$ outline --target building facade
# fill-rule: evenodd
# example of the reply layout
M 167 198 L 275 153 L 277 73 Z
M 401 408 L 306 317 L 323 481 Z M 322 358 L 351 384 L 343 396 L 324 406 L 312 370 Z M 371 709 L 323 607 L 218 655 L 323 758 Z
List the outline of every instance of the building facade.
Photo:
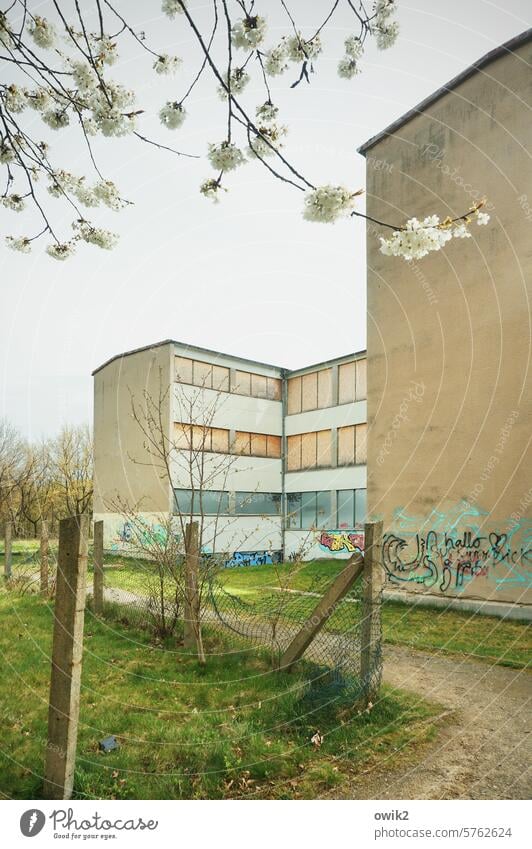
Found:
M 412 216 L 459 216 L 484 197 L 491 220 L 487 228 L 471 227 L 472 239 L 454 239 L 443 250 L 411 263 L 381 254 L 377 237 L 385 231 L 368 222 L 368 428 L 368 500 L 371 517 L 384 519 L 386 534 L 383 552 L 391 589 L 478 603 L 486 608 L 499 602 L 530 609 L 531 522 L 530 439 L 530 284 L 532 277 L 532 73 L 532 33 L 531 29 L 487 55 L 359 149 L 367 158 L 367 214 L 377 220 L 400 225 Z
M 295 371 L 169 341 L 118 355 L 94 371 L 95 520 L 103 519 L 106 549 L 120 549 L 128 545 L 131 529 L 126 514 L 134 509 L 152 527 L 171 515 L 202 515 L 204 550 L 227 554 L 227 565 L 256 564 L 289 558 L 345 557 L 362 544 L 366 505 L 366 361 L 364 351 Z M 150 420 L 174 449 L 170 474 L 165 474 L 158 459 L 146 449 L 146 428 Z

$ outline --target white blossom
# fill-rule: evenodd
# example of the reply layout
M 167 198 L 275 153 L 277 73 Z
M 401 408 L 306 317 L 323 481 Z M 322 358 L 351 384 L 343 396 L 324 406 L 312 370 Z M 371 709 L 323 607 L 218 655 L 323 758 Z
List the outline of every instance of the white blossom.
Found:
M 96 45 L 97 53 L 96 58 L 105 64 L 112 65 L 116 62 L 118 57 L 117 44 L 104 35 L 96 40 Z
M 80 61 L 71 63 L 72 73 L 73 80 L 78 88 L 82 91 L 94 88 L 98 81 L 92 68 L 88 63 Z
M 160 109 L 159 116 L 161 123 L 169 129 L 177 129 L 181 127 L 184 122 L 186 115 L 186 111 L 180 102 L 174 101 L 176 102 L 167 102 L 165 106 Z
M 280 126 L 273 124 L 266 124 L 258 127 L 260 134 L 252 136 L 249 147 L 249 155 L 252 157 L 258 156 L 262 158 L 274 155 L 276 149 L 282 146 L 281 139 L 287 132 L 286 126 Z
M 13 161 L 15 158 L 15 152 L 11 146 L 5 141 L 1 139 L 0 144 L 0 163 L 6 164 Z
M 236 68 L 231 71 L 230 77 L 225 76 L 225 82 L 228 88 L 230 88 L 232 94 L 240 94 L 250 81 L 250 75 L 242 68 Z M 225 88 L 219 85 L 218 90 L 219 96 L 223 99 L 227 99 L 228 94 Z
M 166 54 L 160 54 L 153 65 L 153 68 L 157 74 L 164 75 L 170 75 L 175 73 L 182 61 L 179 57 Z
M 352 35 L 345 39 L 344 43 L 346 55 L 355 60 L 359 59 L 362 55 L 364 51 L 364 46 L 361 40 L 358 36 Z
M 340 61 L 337 68 L 337 72 L 340 77 L 346 79 L 352 79 L 356 75 L 360 73 L 360 69 L 356 61 L 348 56 L 344 56 Z
M 162 6 L 162 10 L 169 18 L 173 19 L 176 15 L 176 14 L 183 13 L 182 5 L 176 0 L 163 0 Z
M 70 121 L 68 113 L 63 109 L 54 109 L 43 113 L 42 118 L 45 123 L 53 129 L 60 129 L 69 125 Z
M 19 195 L 14 193 L 1 198 L 0 203 L 5 207 L 11 210 L 16 212 L 20 212 L 24 210 L 25 206 L 25 202 L 23 198 Z
M 477 212 L 476 218 L 477 224 L 480 226 L 489 224 L 490 218 L 489 214 L 482 212 Z
M 456 238 L 470 238 L 471 234 L 467 228 L 466 222 L 461 222 L 452 228 L 452 236 Z
M 204 181 L 200 186 L 200 193 L 205 197 L 211 200 L 216 203 L 220 202 L 219 201 L 219 192 L 222 190 L 226 191 L 221 185 L 217 179 L 212 178 Z
M 267 101 L 260 106 L 256 107 L 256 115 L 258 119 L 265 122 L 274 121 L 278 115 L 279 109 L 274 104 L 269 101 Z
M 399 32 L 399 25 L 396 21 L 389 24 L 383 24 L 376 28 L 376 41 L 377 47 L 381 50 L 388 49 L 394 45 Z
M 225 141 L 217 145 L 213 144 L 209 144 L 208 159 L 215 170 L 225 171 L 229 171 L 233 170 L 245 162 L 245 158 L 241 150 L 233 143 Z
M 18 237 L 6 236 L 5 241 L 8 247 L 14 250 L 27 254 L 31 252 L 31 245 L 29 237 Z
M 79 235 L 81 239 L 88 243 L 93 244 L 103 249 L 110 250 L 115 246 L 118 240 L 117 234 L 102 228 L 96 228 L 86 222 L 84 222 L 79 225 Z
M 53 243 L 47 246 L 46 251 L 52 258 L 63 261 L 72 256 L 75 252 L 76 248 L 76 242 L 74 240 L 64 243 Z
M 45 88 L 39 88 L 32 91 L 28 92 L 27 101 L 28 106 L 33 109 L 41 112 L 47 110 L 51 103 L 51 95 Z
M 307 192 L 305 196 L 303 217 L 307 220 L 311 221 L 327 223 L 349 215 L 355 205 L 355 198 L 357 194 L 342 186 L 326 185 Z
M 94 188 L 94 194 L 103 204 L 114 210 L 118 210 L 124 206 L 124 203 L 120 197 L 118 189 L 114 182 L 108 180 L 98 182 Z
M 248 16 L 240 20 L 233 26 L 231 31 L 233 44 L 236 48 L 250 50 L 256 49 L 263 43 L 266 32 L 266 19 L 257 15 L 255 16 Z
M 284 39 L 279 45 L 269 50 L 266 54 L 264 61 L 265 72 L 271 76 L 278 76 L 284 73 L 288 69 L 287 54 L 287 49 L 286 42 Z
M 52 47 L 56 36 L 55 30 L 52 24 L 45 19 L 39 16 L 35 16 L 28 26 L 28 30 L 36 44 L 40 47 L 46 49 Z
M 288 58 L 295 62 L 302 62 L 306 60 L 314 60 L 322 51 L 322 46 L 320 36 L 316 35 L 313 39 L 305 42 L 300 33 L 288 39 L 287 46 Z
M 401 256 L 407 261 L 424 257 L 430 252 L 440 250 L 453 236 L 453 228 L 447 224 L 441 224 L 438 216 L 433 215 L 427 217 L 421 222 L 415 217 L 406 221 L 405 229 L 392 232 L 391 238 L 380 237 L 381 246 L 380 250 L 384 255 Z
M 53 171 L 50 177 L 50 184 L 48 187 L 48 192 L 55 197 L 61 197 L 64 193 L 69 192 L 76 193 L 81 185 L 81 178 L 79 178 L 69 172 L 63 170 Z
M 15 84 L 12 84 L 6 88 L 4 92 L 4 101 L 7 110 L 13 113 L 20 113 L 27 107 L 27 95 L 25 91 Z
M 11 41 L 12 37 L 7 18 L 4 12 L 0 10 L 0 43 L 6 47 L 11 47 Z

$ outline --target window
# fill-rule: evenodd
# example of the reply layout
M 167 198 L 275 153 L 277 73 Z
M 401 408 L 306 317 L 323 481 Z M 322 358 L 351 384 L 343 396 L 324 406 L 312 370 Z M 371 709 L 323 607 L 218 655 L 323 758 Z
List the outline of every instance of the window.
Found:
M 305 492 L 301 494 L 301 514 L 302 528 L 308 529 L 314 527 L 316 524 L 316 492 Z
M 215 390 L 228 392 L 230 387 L 229 384 L 229 368 L 214 365 L 212 369 L 212 388 Z
M 367 424 L 361 424 L 356 426 L 356 456 L 355 458 L 356 464 L 363 464 L 367 462 Z
M 317 409 L 318 403 L 318 387 L 317 372 L 302 375 L 302 398 L 301 409 L 303 412 Z
M 339 529 L 350 529 L 354 528 L 355 522 L 355 490 L 341 490 L 337 492 L 337 525 Z
M 331 491 L 326 491 L 313 492 L 287 493 L 287 527 L 293 529 L 330 528 L 335 524 L 331 514 Z
M 193 363 L 192 359 L 176 356 L 174 360 L 175 366 L 175 380 L 182 383 L 193 384 Z
M 259 434 L 251 433 L 251 455 L 257 457 L 267 457 L 267 436 L 264 434 Z
M 331 512 L 331 495 L 330 491 L 320 491 L 316 493 L 316 507 L 317 511 L 316 520 L 316 527 L 321 529 L 330 528 L 332 519 Z
M 267 397 L 271 400 L 276 400 L 280 401 L 282 397 L 282 383 L 281 379 L 268 377 L 267 380 Z
M 218 453 L 229 453 L 229 430 L 218 428 L 211 428 L 211 451 Z
M 288 380 L 288 390 L 287 411 L 289 415 L 301 412 L 301 377 L 296 377 Z
M 367 359 L 361 359 L 356 361 L 356 400 L 366 399 L 367 395 Z
M 301 469 L 301 434 L 287 437 L 287 471 L 293 471 Z
M 301 529 L 301 501 L 302 493 L 287 493 L 287 526 L 290 528 Z
M 252 374 L 251 377 L 251 393 L 253 397 L 262 398 L 268 398 L 267 385 L 267 377 L 262 375 Z
M 343 404 L 355 401 L 356 369 L 356 364 L 355 361 L 343 364 L 338 367 L 338 403 Z
M 318 372 L 318 408 L 321 409 L 332 406 L 333 401 L 332 396 L 332 369 L 328 368 L 329 369 L 324 369 Z
M 332 434 L 331 430 L 325 430 L 317 432 L 317 460 L 316 464 L 318 468 L 323 467 L 330 467 L 332 464 Z
M 193 366 L 193 382 L 195 386 L 206 388 L 212 388 L 212 376 L 213 366 L 210 364 L 197 361 L 194 361 Z
M 229 493 L 220 491 L 194 491 L 182 489 L 174 489 L 176 505 L 176 512 L 186 515 L 227 515 L 229 512 Z
M 175 422 L 174 427 L 174 439 L 175 449 L 184 450 L 203 451 L 207 452 L 239 454 L 245 456 L 266 457 L 278 459 L 281 457 L 281 436 L 236 431 L 234 442 L 230 445 L 229 439 L 230 433 L 228 429 L 186 424 Z
M 319 371 L 288 379 L 288 388 L 287 411 L 289 415 L 307 411 L 326 408 L 332 406 L 333 402 L 332 391 L 332 368 L 327 368 Z
M 276 493 L 235 492 L 235 511 L 237 515 L 280 515 L 281 509 L 281 493 Z
M 317 459 L 317 437 L 316 432 L 312 432 L 308 433 L 301 434 L 301 469 L 311 469 L 316 467 Z
M 355 491 L 355 528 L 362 528 L 367 518 L 367 489 L 360 489 Z
M 236 394 L 251 396 L 251 374 L 247 372 L 238 370 L 236 372 L 236 383 L 235 390 Z
M 340 466 L 351 465 L 355 464 L 355 426 L 339 427 L 338 430 L 337 436 L 338 442 L 337 464 Z
M 294 435 L 287 438 L 287 471 L 293 471 L 331 466 L 332 454 L 332 434 L 331 429 Z
M 281 436 L 267 435 L 267 456 L 271 458 L 275 458 L 279 459 L 281 456 Z

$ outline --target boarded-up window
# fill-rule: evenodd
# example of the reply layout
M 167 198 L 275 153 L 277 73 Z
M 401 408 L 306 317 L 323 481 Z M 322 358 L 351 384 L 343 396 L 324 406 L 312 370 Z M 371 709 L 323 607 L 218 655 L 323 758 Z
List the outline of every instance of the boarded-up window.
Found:
M 309 433 L 301 434 L 301 467 L 305 469 L 314 468 L 316 467 L 317 457 L 317 445 L 316 432 Z
M 193 367 L 194 381 L 194 385 L 205 388 L 212 388 L 212 365 L 210 364 L 197 361 L 194 361 Z
M 248 372 L 237 370 L 236 373 L 236 383 L 235 392 L 240 395 L 251 396 L 251 374 Z
M 282 383 L 280 379 L 268 377 L 267 380 L 267 397 L 271 400 L 281 400 L 282 394 Z
M 235 437 L 234 449 L 236 454 L 246 455 L 249 456 L 251 452 L 251 445 L 250 440 L 251 434 L 247 432 L 243 432 L 237 431 Z
M 348 465 L 354 465 L 355 461 L 355 426 L 349 426 L 338 428 L 338 456 L 337 461 L 339 466 Z
M 299 377 L 288 379 L 288 401 L 287 405 L 288 409 L 288 414 L 295 414 L 301 412 L 301 378 Z
M 211 434 L 210 429 L 202 426 L 198 426 L 192 425 L 192 447 L 194 450 L 207 451 L 211 451 Z
M 295 471 L 301 469 L 301 434 L 287 437 L 287 465 L 288 471 Z
M 317 384 L 317 372 L 313 372 L 313 373 L 302 375 L 302 411 L 306 411 L 315 410 L 317 407 L 317 397 L 318 393 Z
M 219 453 L 228 453 L 229 449 L 229 432 L 227 429 L 215 428 L 211 428 L 211 451 Z
M 212 389 L 220 391 L 229 391 L 229 369 L 225 367 L 214 365 L 212 368 Z
M 193 382 L 193 375 L 192 368 L 193 362 L 191 359 L 178 356 L 174 357 L 175 369 L 175 381 L 183 383 L 192 384 Z
M 253 397 L 260 398 L 268 398 L 267 389 L 267 378 L 264 376 L 255 374 L 251 374 L 251 393 Z
M 267 440 L 267 456 L 271 458 L 281 458 L 281 436 L 268 435 Z
M 175 447 L 181 450 L 190 448 L 190 425 L 175 422 L 174 427 L 174 437 Z
M 355 400 L 355 391 L 356 369 L 355 362 L 341 364 L 338 369 L 339 395 L 338 403 L 343 404 L 351 402 Z
M 317 467 L 331 467 L 331 429 L 317 432 Z
M 356 362 L 356 400 L 362 400 L 367 398 L 367 359 L 361 359 Z
M 364 423 L 356 426 L 356 464 L 363 464 L 367 462 L 367 424 Z
M 332 369 L 325 369 L 318 372 L 318 408 L 321 409 L 332 406 Z
M 251 433 L 251 455 L 257 457 L 267 457 L 267 436 L 264 434 L 259 434 Z

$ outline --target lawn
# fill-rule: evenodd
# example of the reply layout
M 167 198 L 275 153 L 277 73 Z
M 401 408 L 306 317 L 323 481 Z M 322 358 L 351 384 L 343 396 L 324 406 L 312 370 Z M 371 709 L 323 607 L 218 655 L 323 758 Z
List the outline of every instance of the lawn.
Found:
M 520 669 L 530 664 L 532 644 L 531 626 L 518 621 L 439 608 L 425 608 L 406 603 L 385 601 L 383 605 L 383 630 L 385 642 L 425 650 L 459 654 Z M 229 592 L 250 603 L 268 605 L 274 597 L 279 585 L 278 570 L 285 567 L 265 566 L 226 569 L 220 573 L 219 580 Z M 346 562 L 320 560 L 307 562 L 293 573 L 288 586 L 290 590 L 321 594 Z M 110 557 L 107 561 L 105 585 L 122 588 L 142 596 L 145 583 L 143 576 L 150 567 L 148 563 Z M 311 612 L 317 602 L 314 596 L 299 596 L 291 599 L 286 612 L 289 617 L 291 608 L 298 617 Z M 340 630 L 347 617 L 337 616 L 337 624 Z M 351 596 L 357 597 L 360 588 L 356 588 Z M 333 618 L 329 626 L 336 626 Z
M 318 705 L 308 697 L 305 681 L 296 674 L 272 672 L 266 658 L 257 653 L 229 652 L 219 636 L 207 634 L 208 663 L 205 669 L 170 644 L 165 648 L 150 641 L 149 634 L 97 619 L 87 612 L 78 752 L 75 776 L 75 798 L 316 798 L 365 768 L 391 768 L 416 757 L 418 750 L 434 736 L 437 725 L 433 720 L 442 709 L 405 692 L 384 689 L 376 705 L 367 713 L 332 696 L 328 705 Z M 52 624 L 52 611 L 49 604 L 35 596 L 21 596 L 3 591 L 0 595 L 0 673 L 2 736 L 0 747 L 0 793 L 9 798 L 38 798 L 40 794 L 46 731 Z M 118 737 L 120 748 L 106 755 L 98 752 L 98 741 L 111 733 Z M 315 746 L 310 739 L 318 732 L 323 736 L 322 746 Z

